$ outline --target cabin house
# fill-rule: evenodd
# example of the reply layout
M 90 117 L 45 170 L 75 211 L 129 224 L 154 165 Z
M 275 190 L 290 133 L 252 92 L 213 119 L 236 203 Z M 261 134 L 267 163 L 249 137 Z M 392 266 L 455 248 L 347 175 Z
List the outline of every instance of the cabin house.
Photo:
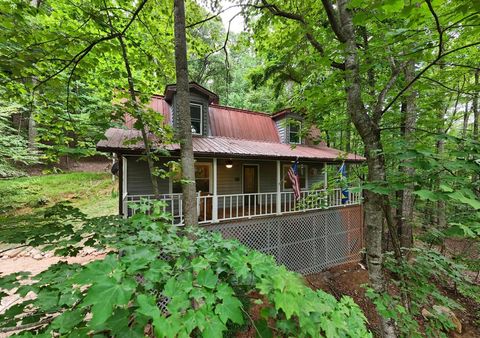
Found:
M 190 105 L 197 192 L 197 210 L 199 222 L 209 231 L 220 231 L 224 237 L 236 238 L 245 244 L 274 256 L 289 268 L 302 273 L 315 273 L 329 266 L 358 259 L 363 243 L 363 216 L 360 193 L 345 189 L 328 187 L 327 166 L 338 166 L 342 163 L 355 164 L 363 162 L 364 158 L 355 154 L 346 154 L 318 142 L 319 132 L 313 129 L 306 137 L 301 132 L 303 118 L 287 109 L 272 115 L 219 105 L 219 96 L 196 83 L 190 83 Z M 97 150 L 116 154 L 119 164 L 119 212 L 126 217 L 135 212 L 131 205 L 144 199 L 154 199 L 147 163 L 141 156 L 144 151 L 142 143 L 137 141 L 141 133 L 133 128 L 135 120 L 129 116 L 125 116 L 124 127 L 107 129 L 106 138 L 97 144 Z M 161 194 L 160 199 L 165 202 L 165 210 L 171 214 L 174 224 L 183 225 L 181 185 L 173 179 L 157 179 Z M 154 95 L 149 106 L 163 116 L 166 123 L 176 126 L 176 114 L 175 85 L 168 85 L 163 95 Z M 153 147 L 163 147 L 170 153 L 159 161 L 158 166 L 167 169 L 166 163 L 179 158 L 180 146 L 175 144 L 163 145 L 156 139 Z M 288 173 L 289 168 L 297 160 L 300 188 L 300 198 L 296 199 Z

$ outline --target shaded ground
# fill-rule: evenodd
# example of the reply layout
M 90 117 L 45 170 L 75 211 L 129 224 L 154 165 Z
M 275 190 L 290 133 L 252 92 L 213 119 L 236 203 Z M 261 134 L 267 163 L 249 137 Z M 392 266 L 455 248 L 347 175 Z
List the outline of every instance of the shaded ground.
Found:
M 29 247 L 23 247 L 21 248 L 5 251 L 0 255 L 0 277 L 16 272 L 25 271 L 30 272 L 32 277 L 47 269 L 51 265 L 55 264 L 61 261 L 71 264 L 86 264 L 91 261 L 104 258 L 106 253 L 92 250 L 85 248 L 76 257 L 63 257 L 53 256 L 53 252 L 43 252 L 35 248 Z M 23 298 L 16 294 L 16 288 L 9 290 L 1 290 L 8 295 L 0 298 L 0 316 L 9 308 L 26 299 L 35 299 L 35 293 L 30 292 Z M 11 331 L 4 333 L 0 332 L 0 338 L 6 338 L 20 331 Z
M 314 289 L 321 289 L 332 294 L 338 298 L 344 295 L 350 296 L 362 309 L 368 321 L 368 328 L 377 336 L 379 336 L 379 319 L 376 313 L 374 305 L 366 296 L 362 285 L 368 283 L 368 272 L 358 262 L 335 267 L 321 273 L 306 276 L 307 283 Z M 465 309 L 465 311 L 454 311 L 456 315 L 462 324 L 462 334 L 450 332 L 449 337 L 458 337 L 467 338 L 480 337 L 480 328 L 478 323 L 480 311 L 479 305 L 470 300 L 458 294 L 452 289 L 446 289 L 442 289 L 444 294 L 460 303 Z
M 92 217 L 116 214 L 118 210 L 118 198 L 117 181 L 112 180 L 112 175 L 107 173 L 77 172 L 27 177 L 0 180 L 0 251 L 5 248 L 5 242 L 9 242 L 13 239 L 18 238 L 24 234 L 34 234 L 38 231 L 47 231 L 50 229 L 42 229 L 41 226 L 45 211 L 58 202 L 69 201 L 73 207 L 77 207 L 84 213 Z
M 361 307 L 368 321 L 368 328 L 373 332 L 378 334 L 379 320 L 374 304 L 365 296 L 365 291 L 362 285 L 368 283 L 368 271 L 363 268 L 363 266 L 358 263 L 352 263 L 335 267 L 321 273 L 309 275 L 305 278 L 309 286 L 315 289 L 321 289 L 333 295 L 338 299 L 345 295 L 352 297 L 357 304 Z
M 41 175 L 47 172 L 51 172 L 59 169 L 66 172 L 100 172 L 109 173 L 112 164 L 112 160 L 104 156 L 96 156 L 86 157 L 78 159 L 72 159 L 66 156 L 60 159 L 59 163 L 56 163 L 54 166 L 41 164 L 37 165 L 31 165 L 22 169 L 30 175 Z

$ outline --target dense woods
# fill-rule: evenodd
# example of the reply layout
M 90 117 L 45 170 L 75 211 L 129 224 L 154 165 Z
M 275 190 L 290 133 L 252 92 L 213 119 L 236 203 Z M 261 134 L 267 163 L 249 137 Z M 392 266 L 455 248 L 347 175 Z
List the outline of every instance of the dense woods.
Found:
M 0 2 L 0 177 L 8 178 L 23 175 L 27 166 L 40 163 L 53 171 L 62 157 L 79 158 L 95 154 L 95 145 L 108 127 L 120 125 L 125 111 L 137 118 L 136 126 L 141 132 L 155 195 L 156 176 L 171 175 L 155 168 L 154 162 L 161 154 L 150 148 L 149 131 L 167 143 L 182 143 L 181 175 L 186 208 L 186 225 L 195 226 L 195 182 L 188 102 L 188 83 L 191 79 L 220 95 L 224 105 L 273 113 L 287 106 L 307 119 L 300 132 L 305 136 L 314 125 L 327 145 L 367 157 L 365 166 L 349 174 L 363 180 L 366 263 L 369 275 L 367 293 L 381 319 L 375 335 L 387 337 L 442 336 L 456 325 L 435 305 L 456 310 L 463 306 L 442 292 L 446 288 L 476 303 L 476 318 L 480 321 L 480 299 L 478 285 L 480 238 L 480 82 L 480 5 L 479 1 L 333 0 L 236 0 L 222 6 L 218 1 L 107 1 L 46 1 L 4 0 Z M 368 335 L 361 311 L 347 300 L 337 302 L 318 292 L 313 296 L 303 289 L 295 296 L 296 277 L 276 267 L 272 282 L 264 271 L 267 258 L 262 256 L 256 267 L 255 254 L 247 251 L 248 262 L 235 261 L 234 252 L 224 260 L 219 258 L 235 245 L 193 230 L 181 237 L 157 224 L 155 219 L 138 216 L 138 222 L 124 223 L 107 219 L 90 223 L 82 231 L 42 238 L 39 243 L 66 246 L 77 240 L 97 226 L 106 237 L 113 235 L 102 227 L 112 221 L 123 241 L 115 247 L 122 251 L 121 244 L 141 253 L 133 259 L 121 258 L 119 275 L 67 301 L 49 309 L 40 295 L 40 316 L 61 311 L 63 320 L 54 320 L 49 328 L 61 334 L 96 332 L 107 335 L 111 324 L 140 316 L 137 333 L 149 322 L 152 326 L 150 336 L 220 336 L 245 320 L 239 304 L 253 290 L 263 296 L 271 311 L 256 329 L 259 336 L 300 334 L 307 336 Z M 193 257 L 195 262 L 183 276 L 188 282 L 206 264 L 219 270 L 202 277 L 203 291 L 214 290 L 224 306 L 208 308 L 202 320 L 216 324 L 210 328 L 191 319 L 200 306 L 195 295 L 185 295 L 186 307 L 182 321 L 193 321 L 168 335 L 158 305 L 148 292 L 168 286 L 170 292 L 185 285 L 174 270 Z M 183 117 L 177 134 L 162 122 L 162 116 L 145 107 L 151 95 L 162 91 L 169 83 L 177 83 L 179 114 Z M 60 297 L 77 281 L 97 277 L 90 267 L 74 273 L 67 266 L 44 274 L 37 289 Z M 135 245 L 124 225 L 148 226 L 148 232 L 161 231 L 163 240 L 173 245 L 172 252 L 163 252 L 182 263 L 165 266 L 143 259 L 152 253 L 161 239 L 149 241 L 142 234 Z M 109 313 L 99 310 L 91 294 L 101 294 L 108 287 L 115 291 Z M 244 29 L 240 32 L 231 31 L 232 19 L 224 26 L 220 17 L 227 9 L 244 18 Z M 335 316 L 314 318 L 323 301 L 332 312 L 355 317 L 343 327 Z M 150 268 L 165 276 L 140 286 L 133 286 L 136 278 Z M 238 271 L 243 263 L 251 270 L 254 287 L 236 290 L 238 279 L 246 283 L 248 272 Z M 54 220 L 73 230 L 75 223 L 61 209 Z M 55 273 L 76 276 L 53 289 L 49 281 L 59 277 Z M 98 269 L 111 269 L 112 256 L 98 265 Z M 190 253 L 184 245 L 198 236 L 196 246 Z M 83 321 L 83 313 L 92 311 L 94 324 Z M 95 245 L 114 245 L 95 235 Z M 11 327 L 15 311 L 0 326 Z M 281 292 L 301 300 L 280 298 Z M 219 246 L 218 252 L 205 246 L 209 243 Z M 136 304 L 134 310 L 124 307 L 129 301 Z M 75 222 L 84 221 L 83 216 L 76 215 Z M 312 312 L 304 309 L 306 301 Z

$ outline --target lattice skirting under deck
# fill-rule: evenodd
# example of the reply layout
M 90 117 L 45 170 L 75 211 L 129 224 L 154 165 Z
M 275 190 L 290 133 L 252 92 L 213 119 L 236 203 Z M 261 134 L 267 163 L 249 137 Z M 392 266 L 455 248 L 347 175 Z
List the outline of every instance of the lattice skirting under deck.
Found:
M 283 264 L 289 269 L 306 275 L 319 272 L 329 267 L 341 264 L 361 260 L 360 252 L 363 247 L 363 214 L 362 207 L 358 205 L 326 210 L 319 210 L 293 214 L 237 221 L 212 225 L 205 227 L 210 231 L 218 231 L 226 238 L 234 238 L 252 248 L 274 256 L 279 264 Z

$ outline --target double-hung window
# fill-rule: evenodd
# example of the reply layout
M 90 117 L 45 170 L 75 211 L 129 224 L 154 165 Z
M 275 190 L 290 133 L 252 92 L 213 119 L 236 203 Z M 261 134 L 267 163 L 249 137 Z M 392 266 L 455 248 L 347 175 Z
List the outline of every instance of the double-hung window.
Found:
M 194 103 L 190 103 L 191 126 L 191 128 L 192 134 L 201 135 L 202 135 L 203 127 L 203 122 L 202 105 L 200 104 Z
M 301 121 L 292 120 L 288 122 L 289 134 L 289 143 L 292 144 L 301 144 Z

